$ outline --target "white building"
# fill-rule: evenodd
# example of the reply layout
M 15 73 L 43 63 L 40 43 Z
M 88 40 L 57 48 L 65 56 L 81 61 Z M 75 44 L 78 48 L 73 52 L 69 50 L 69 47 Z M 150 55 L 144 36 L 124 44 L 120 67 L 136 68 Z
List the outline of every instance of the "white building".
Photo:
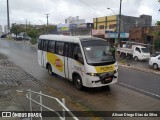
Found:
M 5 34 L 9 33 L 8 26 L 9 25 L 5 25 L 4 28 L 4 34 Z
M 75 17 L 71 17 L 71 16 L 65 19 L 65 21 L 66 24 L 80 24 L 85 23 L 85 19 L 79 19 L 79 16 Z
M 3 31 L 2 25 L 0 25 L 0 35 L 2 35 Z

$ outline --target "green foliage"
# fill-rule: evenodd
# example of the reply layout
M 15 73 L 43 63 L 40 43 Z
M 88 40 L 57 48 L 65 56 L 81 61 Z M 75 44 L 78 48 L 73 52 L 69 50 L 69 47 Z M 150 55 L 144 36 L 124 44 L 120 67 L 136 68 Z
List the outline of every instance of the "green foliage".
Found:
M 31 29 L 27 30 L 27 35 L 34 39 L 37 39 L 39 36 L 40 35 L 38 29 L 33 28 L 29 28 Z
M 25 32 L 25 30 L 24 26 L 20 25 L 12 24 L 11 31 L 11 33 L 13 33 L 17 35 L 22 32 Z
M 56 31 L 56 26 L 50 25 L 45 27 L 47 28 L 46 29 L 48 33 L 52 33 L 55 29 Z
M 32 38 L 30 41 L 31 44 L 34 45 L 37 43 L 37 39 L 36 38 Z
M 156 25 L 160 26 L 160 21 L 157 21 Z
M 157 51 L 159 51 L 160 49 L 160 39 L 158 39 L 154 41 L 155 49 Z
M 123 65 L 127 64 L 126 63 L 126 60 L 124 59 L 119 62 Z

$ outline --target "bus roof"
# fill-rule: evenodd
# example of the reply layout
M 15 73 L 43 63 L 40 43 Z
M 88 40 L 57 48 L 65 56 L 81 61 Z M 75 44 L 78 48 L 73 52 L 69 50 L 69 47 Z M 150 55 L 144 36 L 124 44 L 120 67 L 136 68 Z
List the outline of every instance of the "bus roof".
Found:
M 40 39 L 53 40 L 57 41 L 61 41 L 74 42 L 78 42 L 82 39 L 89 38 L 95 38 L 91 36 L 71 36 L 57 35 L 42 35 L 38 38 Z
M 97 38 L 92 36 L 72 36 L 58 35 L 41 35 L 39 38 L 39 39 L 52 40 L 58 41 L 71 42 L 80 43 L 78 42 L 83 41 L 98 40 L 105 40 L 101 38 Z

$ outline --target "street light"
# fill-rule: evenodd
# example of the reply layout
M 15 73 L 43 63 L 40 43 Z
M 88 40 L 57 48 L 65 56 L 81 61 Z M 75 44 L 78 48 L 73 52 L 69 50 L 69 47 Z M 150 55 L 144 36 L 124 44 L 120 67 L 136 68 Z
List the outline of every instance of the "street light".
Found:
M 116 14 L 113 9 L 109 8 L 106 9 L 111 10 L 116 16 Z
M 113 9 L 109 8 L 106 9 L 113 11 L 111 12 L 113 12 L 116 17 L 117 15 L 114 11 Z M 118 32 L 117 26 L 116 28 L 116 32 Z M 117 21 L 119 24 L 119 17 Z
M 7 0 L 7 17 L 8 29 L 8 34 L 10 31 L 10 24 L 9 11 L 9 1 Z
M 119 23 L 118 36 L 118 44 L 120 47 L 120 38 L 121 26 L 121 10 L 122 4 L 122 0 L 120 0 L 120 4 L 119 15 L 118 19 Z

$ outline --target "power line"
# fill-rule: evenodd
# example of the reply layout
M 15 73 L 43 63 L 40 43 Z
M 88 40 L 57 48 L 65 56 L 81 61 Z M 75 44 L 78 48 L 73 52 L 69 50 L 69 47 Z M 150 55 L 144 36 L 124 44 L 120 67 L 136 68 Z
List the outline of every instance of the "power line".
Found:
M 97 11 L 97 9 L 92 6 L 81 0 L 79 0 L 80 2 L 91 8 L 100 13 L 104 14 L 104 13 Z

